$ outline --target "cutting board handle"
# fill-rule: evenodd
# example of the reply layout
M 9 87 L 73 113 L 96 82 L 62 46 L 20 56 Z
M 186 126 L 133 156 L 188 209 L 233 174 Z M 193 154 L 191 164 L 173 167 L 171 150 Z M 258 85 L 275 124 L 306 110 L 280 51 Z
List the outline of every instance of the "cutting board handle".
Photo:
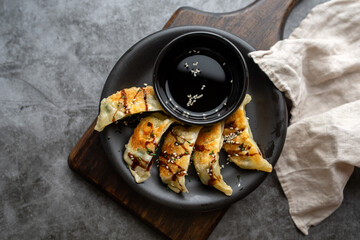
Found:
M 265 50 L 270 48 L 273 44 L 282 39 L 284 25 L 287 17 L 299 0 L 258 0 L 244 8 L 233 12 L 225 13 L 212 13 L 200 11 L 194 8 L 184 7 L 178 9 L 172 16 L 163 28 L 168 28 L 177 26 L 192 25 L 197 25 L 208 26 L 224 30 L 238 36 L 246 41 L 258 50 Z

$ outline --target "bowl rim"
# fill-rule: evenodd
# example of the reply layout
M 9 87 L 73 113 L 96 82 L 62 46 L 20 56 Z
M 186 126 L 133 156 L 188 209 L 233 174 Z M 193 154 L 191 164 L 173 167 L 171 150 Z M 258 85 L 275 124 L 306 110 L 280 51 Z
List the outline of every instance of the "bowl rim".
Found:
M 247 65 L 244 57 L 240 50 L 235 46 L 235 44 L 224 36 L 210 31 L 200 30 L 202 31 L 193 31 L 185 33 L 173 39 L 165 45 L 156 58 L 153 69 L 152 80 L 153 85 L 155 94 L 160 104 L 165 112 L 172 117 L 181 122 L 192 125 L 209 125 L 217 123 L 223 120 L 229 116 L 236 111 L 241 104 L 247 92 L 249 84 L 249 73 Z M 219 117 L 217 117 L 214 119 L 192 119 L 181 115 L 173 111 L 166 103 L 160 92 L 161 90 L 160 82 L 158 80 L 158 73 L 161 62 L 169 51 L 173 48 L 173 46 L 184 40 L 187 41 L 193 37 L 204 37 L 211 38 L 221 42 L 231 48 L 239 60 L 240 65 L 239 67 L 243 73 L 239 75 L 243 78 L 243 84 L 239 86 L 240 90 L 240 95 L 235 96 L 238 97 L 227 111 Z M 230 71 L 234 71 L 233 67 Z

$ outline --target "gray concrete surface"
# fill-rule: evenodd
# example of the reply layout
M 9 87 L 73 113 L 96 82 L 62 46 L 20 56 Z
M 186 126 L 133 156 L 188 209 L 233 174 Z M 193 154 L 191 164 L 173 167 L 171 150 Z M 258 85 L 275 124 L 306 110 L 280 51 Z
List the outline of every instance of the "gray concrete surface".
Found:
M 97 114 L 99 97 L 105 80 L 111 69 L 120 56 L 136 42 L 154 31 L 160 30 L 175 10 L 181 6 L 190 6 L 207 11 L 219 12 L 232 11 L 245 6 L 252 1 L 228 0 L 175 0 L 140 1 L 122 0 L 85 1 L 29 0 L 25 1 L 1 0 L 0 5 L 0 188 L 0 239 L 161 239 L 165 237 L 140 221 L 93 186 L 72 172 L 67 165 L 67 156 Z M 360 193 L 359 186 L 360 172 L 357 168 L 346 187 L 344 201 L 340 208 L 321 224 L 311 229 L 309 237 L 304 237 L 294 226 L 289 215 L 287 201 L 273 172 L 260 187 L 246 198 L 232 205 L 209 239 L 359 239 Z M 285 30 L 285 38 L 315 5 L 326 0 L 303 0 L 289 17 Z

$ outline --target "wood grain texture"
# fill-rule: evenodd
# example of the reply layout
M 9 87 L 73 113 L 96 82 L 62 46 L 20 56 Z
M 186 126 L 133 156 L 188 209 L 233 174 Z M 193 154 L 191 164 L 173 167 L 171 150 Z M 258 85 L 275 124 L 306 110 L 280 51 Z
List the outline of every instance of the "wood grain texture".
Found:
M 101 145 L 99 133 L 94 130 L 95 120 L 81 138 L 69 155 L 68 162 L 70 168 L 84 178 L 102 189 L 111 197 L 134 214 L 134 215 L 161 232 L 166 236 L 172 239 L 206 239 L 210 234 L 225 213 L 228 208 L 204 213 L 185 213 L 172 210 L 149 201 L 144 198 L 130 189 L 127 185 L 117 174 L 107 160 L 105 153 Z M 227 31 L 242 38 L 257 49 L 267 49 L 277 41 L 281 39 L 283 26 L 287 16 L 298 1 L 299 0 L 260 0 L 241 10 L 224 14 L 202 12 L 191 8 L 181 8 L 177 10 L 166 24 L 164 28 L 187 25 L 200 25 L 213 27 Z
M 258 50 L 268 49 L 275 43 L 282 38 L 283 28 L 288 15 L 299 0 L 259 0 L 249 6 L 237 11 L 223 14 L 202 12 L 192 8 L 185 7 L 177 10 L 166 24 L 164 28 L 188 25 L 199 25 L 208 26 L 224 30 L 240 37 Z

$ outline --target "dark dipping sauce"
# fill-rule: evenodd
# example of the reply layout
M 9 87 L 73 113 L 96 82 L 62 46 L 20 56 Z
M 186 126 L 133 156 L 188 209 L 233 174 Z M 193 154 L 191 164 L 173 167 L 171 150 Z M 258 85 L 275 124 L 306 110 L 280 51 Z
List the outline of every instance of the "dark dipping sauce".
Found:
M 175 108 L 177 107 L 181 111 L 189 112 L 192 115 L 205 114 L 204 117 L 211 112 L 217 111 L 223 107 L 226 103 L 232 87 L 232 77 L 230 72 L 227 68 L 225 62 L 221 63 L 215 59 L 209 54 L 194 50 L 177 59 L 170 61 L 164 66 L 166 70 L 165 77 L 165 91 L 173 103 Z M 194 51 L 197 53 L 193 54 Z
M 193 124 L 212 124 L 220 121 L 236 110 L 241 103 L 245 95 L 248 84 L 248 73 L 245 61 L 239 51 L 231 42 L 220 36 L 212 33 L 202 32 L 193 32 L 181 36 L 169 43 L 161 52 L 158 57 L 154 67 L 154 89 L 161 104 L 165 111 L 182 122 Z

